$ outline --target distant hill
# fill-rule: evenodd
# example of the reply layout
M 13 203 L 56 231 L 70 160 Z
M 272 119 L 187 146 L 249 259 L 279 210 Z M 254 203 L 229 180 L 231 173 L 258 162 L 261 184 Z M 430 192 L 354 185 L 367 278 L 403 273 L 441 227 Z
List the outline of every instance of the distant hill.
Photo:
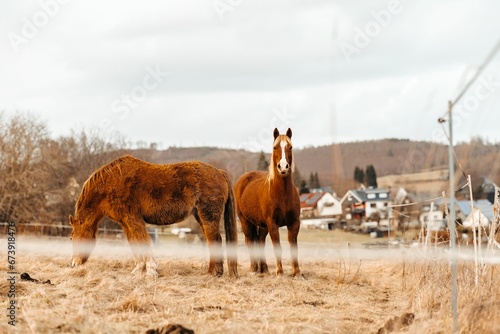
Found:
M 365 169 L 367 165 L 374 165 L 378 177 L 436 170 L 447 168 L 448 164 L 448 146 L 443 144 L 397 139 L 378 140 L 343 143 L 324 146 L 299 149 L 294 151 L 296 167 L 304 180 L 308 181 L 310 173 L 318 173 L 322 186 L 332 186 L 340 196 L 348 189 L 357 186 L 353 179 L 355 166 Z M 218 167 L 227 169 L 235 179 L 245 172 L 256 168 L 260 152 L 253 152 L 207 147 L 176 148 L 172 147 L 161 151 L 146 149 L 129 151 L 134 155 L 149 161 L 160 163 L 170 163 L 178 161 L 198 160 L 210 163 Z M 482 176 L 487 177 L 495 182 L 500 184 L 500 144 L 494 144 L 484 143 L 480 138 L 467 143 L 456 144 L 455 150 L 461 166 L 466 174 L 471 174 L 476 185 Z M 462 174 L 460 166 L 456 166 L 459 176 Z M 269 160 L 270 154 L 266 154 Z

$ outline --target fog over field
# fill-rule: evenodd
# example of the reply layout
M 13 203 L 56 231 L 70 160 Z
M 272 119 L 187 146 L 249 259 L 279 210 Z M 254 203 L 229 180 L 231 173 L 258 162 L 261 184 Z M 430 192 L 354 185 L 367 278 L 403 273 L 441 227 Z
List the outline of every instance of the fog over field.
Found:
M 69 239 L 54 238 L 20 237 L 17 242 L 16 271 L 28 274 L 39 283 L 17 280 L 15 285 L 17 310 L 15 327 L 0 322 L 0 331 L 48 333 L 144 333 L 149 329 L 160 328 L 169 324 L 180 324 L 199 333 L 239 332 L 245 333 L 375 333 L 379 331 L 417 333 L 452 332 L 449 252 L 445 248 L 429 245 L 428 249 L 413 247 L 392 246 L 338 231 L 303 230 L 302 235 L 304 241 L 299 243 L 299 260 L 302 272 L 302 278 L 292 278 L 287 243 L 283 243 L 284 276 L 276 277 L 273 253 L 269 244 L 266 253 L 271 274 L 250 274 L 248 254 L 241 238 L 237 251 L 239 259 L 239 279 L 229 278 L 226 272 L 220 279 L 206 274 L 208 254 L 206 247 L 199 243 L 187 244 L 185 240 L 170 237 L 162 240 L 154 248 L 159 275 L 156 279 L 146 278 L 144 273 L 130 274 L 135 265 L 126 240 L 106 240 L 99 238 L 95 249 L 86 265 L 70 268 L 71 244 Z M 500 331 L 500 322 L 497 316 L 500 293 L 498 276 L 499 268 L 497 251 L 484 256 L 477 285 L 474 278 L 474 261 L 472 249 L 461 247 L 458 259 L 458 322 L 461 333 L 492 333 Z M 9 288 L 9 281 L 1 281 L 0 286 L 6 292 Z M 3 309 L 8 307 L 6 298 L 0 302 Z M 337 238 L 351 241 L 339 243 Z

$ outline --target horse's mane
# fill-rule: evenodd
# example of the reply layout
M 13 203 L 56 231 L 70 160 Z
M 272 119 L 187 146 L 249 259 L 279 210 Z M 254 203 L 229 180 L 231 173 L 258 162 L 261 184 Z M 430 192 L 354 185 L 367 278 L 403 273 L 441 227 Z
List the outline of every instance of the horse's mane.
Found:
M 99 168 L 91 174 L 91 175 L 85 182 L 82 188 L 81 194 L 77 202 L 77 208 L 81 206 L 82 203 L 88 196 L 92 191 L 95 185 L 99 181 L 104 181 L 106 175 L 112 175 L 117 169 L 121 175 L 121 164 L 126 160 L 132 159 L 137 160 L 135 158 L 129 155 L 124 155 Z

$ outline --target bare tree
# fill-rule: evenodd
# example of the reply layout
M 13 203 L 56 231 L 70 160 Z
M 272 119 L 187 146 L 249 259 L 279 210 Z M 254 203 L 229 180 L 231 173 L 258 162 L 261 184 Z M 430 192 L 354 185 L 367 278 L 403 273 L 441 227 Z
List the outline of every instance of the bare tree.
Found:
M 71 136 L 60 138 L 56 140 L 50 138 L 46 124 L 33 114 L 18 112 L 11 116 L 0 111 L 0 221 L 16 222 L 20 233 L 32 222 L 58 225 L 65 224 L 69 214 L 73 212 L 75 203 L 83 183 L 95 169 L 120 155 L 125 146 L 123 137 L 114 133 L 112 139 L 107 139 L 103 134 L 96 130 L 82 130 L 78 133 L 73 132 Z M 42 232 L 52 234 L 62 234 L 63 230 L 56 228 L 49 228 Z
M 51 174 L 49 178 L 50 182 L 50 187 L 46 194 L 48 206 L 52 215 L 52 221 L 61 224 L 66 224 L 68 215 L 73 213 L 75 204 L 84 182 L 96 169 L 121 155 L 125 146 L 123 137 L 116 133 L 111 139 L 106 139 L 104 134 L 95 129 L 87 130 L 82 129 L 78 132 L 72 131 L 71 136 L 60 137 L 57 141 L 52 141 L 46 144 L 43 151 L 45 156 L 44 160 L 51 161 L 50 170 Z M 70 231 L 66 229 L 62 231 L 58 230 L 58 234 L 66 234 Z
M 40 143 L 46 140 L 48 136 L 46 124 L 30 113 L 17 113 L 11 117 L 2 112 L 0 116 L 0 172 L 1 176 L 0 181 L 0 221 L 13 221 L 17 223 L 26 223 L 43 218 L 43 213 L 39 209 L 44 206 L 45 199 L 44 194 L 48 173 L 45 161 L 41 158 Z

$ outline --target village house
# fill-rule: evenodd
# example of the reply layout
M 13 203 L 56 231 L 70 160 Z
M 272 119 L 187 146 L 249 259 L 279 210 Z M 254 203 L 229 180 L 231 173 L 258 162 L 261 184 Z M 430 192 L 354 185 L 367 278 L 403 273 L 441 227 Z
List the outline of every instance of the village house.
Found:
M 494 207 L 492 203 L 486 199 L 481 200 L 473 201 L 473 210 L 471 210 L 470 203 L 469 204 L 466 218 L 461 222 L 464 227 L 480 226 L 485 227 L 489 226 L 492 222 L 494 218 Z
M 488 177 L 483 177 L 481 185 L 479 187 L 480 191 L 474 195 L 474 199 L 477 200 L 487 199 L 491 204 L 494 204 L 495 196 L 495 192 L 499 187 L 492 181 Z M 470 200 L 470 195 L 469 188 L 465 187 L 457 192 L 456 198 L 459 199 Z M 462 179 L 458 182 L 461 184 L 468 182 L 467 180 Z
M 481 200 L 473 201 L 474 212 L 471 209 L 471 202 L 468 200 L 459 200 L 455 202 L 455 216 L 459 225 L 465 227 L 478 226 L 487 227 L 493 220 L 494 215 L 493 206 L 489 200 L 483 199 Z M 447 203 L 446 208 L 442 199 L 438 199 L 434 204 L 432 212 L 429 205 L 422 207 L 422 212 L 420 216 L 420 223 L 426 225 L 431 222 L 430 228 L 434 230 L 447 228 L 448 222 L 446 218 L 450 208 L 449 202 Z
M 392 202 L 390 199 L 390 189 L 370 188 L 365 189 L 350 190 L 344 195 L 340 201 L 341 205 L 346 207 L 346 209 L 350 215 L 345 217 L 348 219 L 365 220 L 378 216 L 379 219 L 389 219 L 391 214 L 389 207 Z
M 342 215 L 342 208 L 339 200 L 334 196 L 330 193 L 325 191 L 319 191 L 317 192 L 305 193 L 300 196 L 301 218 L 306 219 L 308 218 L 339 217 Z
M 435 202 L 431 202 L 422 206 L 421 211 L 419 218 L 419 222 L 421 226 L 425 226 L 432 231 L 445 229 L 447 225 L 445 218 L 444 211 L 440 207 L 440 203 Z

